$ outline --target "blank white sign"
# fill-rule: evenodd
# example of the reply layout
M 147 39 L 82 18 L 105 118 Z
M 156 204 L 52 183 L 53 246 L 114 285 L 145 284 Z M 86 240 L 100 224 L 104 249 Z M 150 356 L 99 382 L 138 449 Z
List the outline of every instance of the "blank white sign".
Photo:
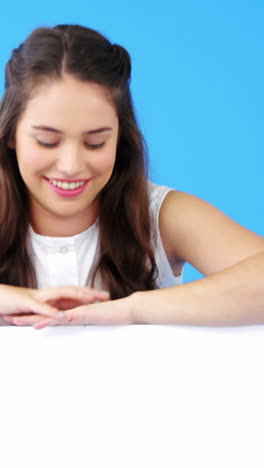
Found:
M 134 325 L 129 326 L 112 326 L 54 327 L 38 330 L 28 327 L 0 327 L 1 382 L 0 387 L 1 406 L 0 413 L 0 466 L 4 468 L 32 467 L 43 468 L 110 468 L 146 468 L 150 467 L 171 468 L 264 468 L 263 442 L 264 438 L 264 380 L 263 376 L 264 326 L 232 327 L 194 327 L 186 326 Z

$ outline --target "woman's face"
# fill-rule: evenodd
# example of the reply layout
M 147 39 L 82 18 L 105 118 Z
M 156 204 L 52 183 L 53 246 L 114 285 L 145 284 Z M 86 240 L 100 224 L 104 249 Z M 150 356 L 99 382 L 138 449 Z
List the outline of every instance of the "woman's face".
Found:
M 102 86 L 92 83 L 80 81 L 66 74 L 61 80 L 48 82 L 35 88 L 25 109 L 18 122 L 14 139 L 9 145 L 15 148 L 20 172 L 29 193 L 31 204 L 31 223 L 35 231 L 44 235 L 64 236 L 76 234 L 89 227 L 96 219 L 98 208 L 98 195 L 111 177 L 115 162 L 118 137 L 118 117 L 115 108 L 106 91 Z

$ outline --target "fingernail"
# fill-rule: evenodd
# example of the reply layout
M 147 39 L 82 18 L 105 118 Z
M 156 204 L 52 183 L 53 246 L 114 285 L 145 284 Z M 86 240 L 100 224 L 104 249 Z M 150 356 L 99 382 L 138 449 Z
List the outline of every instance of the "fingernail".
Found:
M 102 293 L 101 294 L 104 296 L 109 296 L 109 292 L 104 290 L 100 292 Z

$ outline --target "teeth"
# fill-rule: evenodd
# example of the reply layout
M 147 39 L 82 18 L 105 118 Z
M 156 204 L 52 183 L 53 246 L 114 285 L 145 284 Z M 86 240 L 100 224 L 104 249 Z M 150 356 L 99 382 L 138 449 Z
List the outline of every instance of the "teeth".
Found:
M 50 179 L 49 180 L 53 185 L 63 189 L 66 190 L 73 190 L 82 186 L 86 182 L 79 182 L 75 183 L 73 182 L 69 183 L 65 182 L 57 181 Z

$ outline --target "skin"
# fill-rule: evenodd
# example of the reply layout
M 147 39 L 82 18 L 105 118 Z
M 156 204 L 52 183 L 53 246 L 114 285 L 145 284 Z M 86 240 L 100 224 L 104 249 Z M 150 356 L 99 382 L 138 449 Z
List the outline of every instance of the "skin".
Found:
M 46 82 L 35 89 L 18 123 L 15 134 L 15 139 L 9 143 L 16 151 L 19 170 L 30 194 L 31 210 L 31 223 L 33 228 L 38 234 L 57 237 L 72 236 L 83 231 L 92 225 L 97 218 L 99 194 L 110 178 L 115 164 L 117 142 L 118 136 L 118 119 L 115 108 L 105 89 L 97 84 L 79 81 L 69 75 L 65 75 L 62 80 Z M 69 180 L 84 180 L 91 179 L 84 192 L 73 198 L 64 198 L 54 192 L 45 178 Z M 94 134 L 86 133 L 100 128 L 107 128 L 111 129 Z M 55 129 L 61 133 L 47 130 L 33 128 L 37 126 L 42 126 Z M 54 147 L 45 147 L 41 143 L 54 144 Z M 103 144 L 102 148 L 93 148 L 92 145 Z
M 1 303 L 0 320 L 0 325 L 6 325 L 6 323 L 15 324 L 15 318 L 18 314 L 19 319 L 26 320 L 36 318 L 39 316 L 45 316 L 64 322 L 65 318 L 63 311 L 69 309 L 75 308 L 82 305 L 97 302 L 104 301 L 109 299 L 109 294 L 92 288 L 80 287 L 73 286 L 69 287 L 59 287 L 44 289 L 34 289 L 4 285 L 0 284 Z M 2 309 L 5 313 L 3 322 L 1 314 Z

